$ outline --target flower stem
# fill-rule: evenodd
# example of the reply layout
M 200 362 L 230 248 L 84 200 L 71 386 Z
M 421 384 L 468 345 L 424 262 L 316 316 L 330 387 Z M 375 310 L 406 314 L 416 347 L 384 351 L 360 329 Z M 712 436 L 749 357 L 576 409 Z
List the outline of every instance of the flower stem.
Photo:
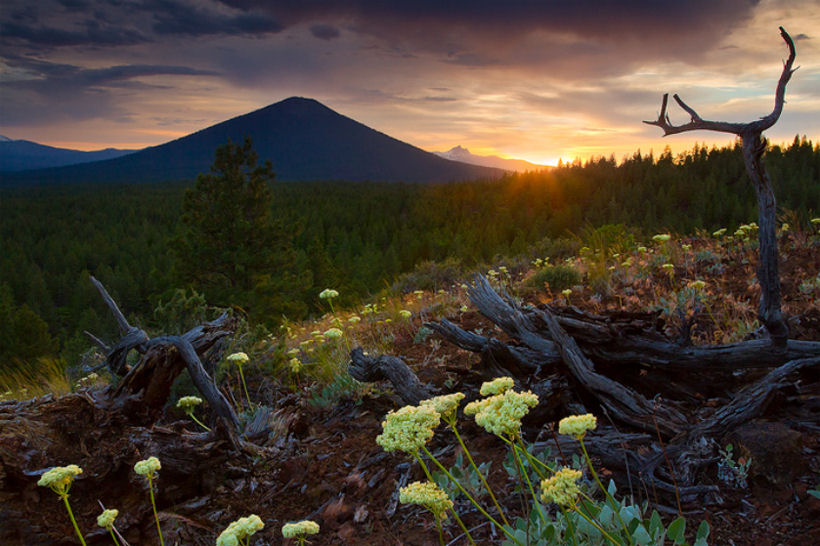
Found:
M 630 545 L 634 544 L 634 543 L 627 527 L 621 517 L 615 500 L 601 482 L 594 468 L 582 438 L 578 439 L 583 451 L 587 464 L 590 469 L 592 474 L 598 485 L 601 489 L 608 501 L 611 503 L 613 511 L 617 517 L 624 531 Z
M 440 518 L 440 516 L 436 513 L 434 513 L 434 517 L 436 522 L 437 530 L 438 530 L 439 542 L 441 546 L 445 546 L 442 529 Z
M 204 425 L 201 421 L 197 419 L 193 412 L 188 413 L 188 415 L 198 424 L 206 430 L 209 431 L 211 430 L 208 426 Z
M 524 546 L 507 529 L 487 512 L 452 475 L 429 451 L 426 446 L 422 446 L 422 449 L 429 458 L 435 463 L 437 467 L 445 473 L 448 477 L 468 499 L 483 515 L 499 528 L 514 542 L 520 546 Z
M 78 525 L 71 509 L 67 493 L 60 496 L 64 502 L 65 506 L 70 517 L 71 521 L 78 536 L 82 545 L 86 546 L 86 543 L 79 529 Z
M 528 473 L 522 462 L 520 457 L 515 449 L 512 450 L 517 464 L 520 470 L 523 475 L 534 502 L 539 515 L 543 523 L 546 525 L 547 521 L 546 516 L 540 503 L 536 495 Z
M 475 463 L 469 451 L 458 432 L 454 421 L 450 425 L 458 441 L 465 453 L 471 466 L 478 475 L 484 486 L 488 492 L 494 504 L 505 524 L 510 526 L 510 524 L 498 502 L 493 492 L 481 471 Z
M 241 379 L 243 386 L 244 391 L 249 405 L 249 409 L 252 409 L 252 404 L 248 393 L 244 376 L 242 364 L 238 365 Z
M 575 527 L 570 519 L 568 514 L 566 510 L 562 507 L 560 507 L 562 513 L 567 523 L 569 533 L 572 539 L 573 546 L 578 546 L 576 535 Z
M 118 546 L 120 546 L 115 534 L 114 535 L 113 528 L 109 527 L 109 531 L 113 540 L 115 545 Z
M 573 506 L 573 510 L 586 520 L 589 523 L 598 529 L 603 535 L 603 536 L 613 544 L 617 546 L 620 546 L 620 543 L 605 531 L 599 524 L 594 521 L 575 505 Z M 631 539 L 629 536 L 628 538 L 631 544 Z
M 426 464 L 416 450 L 413 454 L 419 463 L 428 479 L 432 483 L 436 483 Z M 454 507 L 451 510 L 457 522 L 465 534 L 471 544 L 475 546 L 475 543 L 466 527 L 460 518 Z M 429 456 L 434 459 L 431 454 L 428 453 Z
M 157 513 L 155 500 L 153 490 L 152 479 L 149 475 L 148 479 L 150 499 L 156 524 L 161 546 L 164 546 L 164 542 Z

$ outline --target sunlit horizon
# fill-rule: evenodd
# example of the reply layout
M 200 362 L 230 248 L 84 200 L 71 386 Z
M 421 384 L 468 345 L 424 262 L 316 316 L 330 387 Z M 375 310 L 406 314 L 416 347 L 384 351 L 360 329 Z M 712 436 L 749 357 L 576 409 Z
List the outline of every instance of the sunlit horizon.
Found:
M 0 134 L 52 146 L 88 151 L 108 148 L 137 149 L 158 145 L 294 96 L 311 97 L 339 113 L 426 151 L 445 151 L 459 145 L 480 156 L 494 155 L 548 165 L 600 157 L 630 158 L 636 151 L 660 153 L 667 145 L 677 154 L 699 144 L 723 146 L 733 137 L 697 131 L 663 139 L 661 130 L 641 123 L 657 115 L 663 93 L 678 93 L 707 120 L 751 121 L 771 112 L 774 91 L 787 50 L 777 28 L 782 25 L 794 37 L 799 68 L 787 87 L 785 108 L 777 124 L 765 134 L 772 142 L 787 143 L 802 134 L 815 141 L 820 137 L 820 52 L 820 5 L 812 0 L 698 3 L 682 14 L 669 10 L 664 2 L 607 6 L 590 12 L 582 3 L 561 8 L 514 1 L 489 7 L 456 2 L 449 8 L 425 3 L 412 9 L 388 3 L 372 10 L 356 10 L 342 1 L 321 13 L 296 6 L 282 12 L 276 3 L 259 3 L 246 9 L 204 0 L 182 21 L 183 13 L 141 6 L 100 3 L 93 15 L 56 0 L 43 0 L 33 12 L 23 0 L 10 0 L 1 14 L 0 57 Z M 688 116 L 674 104 L 669 113 L 674 123 L 686 122 Z M 89 16 L 107 32 L 89 32 Z M 207 24 L 198 29 L 190 20 Z

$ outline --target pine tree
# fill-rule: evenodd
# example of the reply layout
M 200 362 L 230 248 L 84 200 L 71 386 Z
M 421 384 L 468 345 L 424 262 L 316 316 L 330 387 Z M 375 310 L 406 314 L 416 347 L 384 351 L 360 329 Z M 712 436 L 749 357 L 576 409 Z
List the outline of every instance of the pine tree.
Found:
M 300 279 L 296 272 L 296 257 L 293 247 L 293 235 L 279 219 L 272 217 L 272 194 L 269 186 L 275 177 L 270 161 L 260 165 L 250 138 L 246 138 L 242 146 L 229 142 L 216 150 L 214 163 L 209 174 L 200 174 L 193 189 L 187 190 L 183 204 L 183 232 L 179 240 L 177 267 L 185 282 L 204 292 L 209 302 L 220 306 L 239 305 L 256 319 L 269 323 L 276 323 L 283 313 L 300 312 Z

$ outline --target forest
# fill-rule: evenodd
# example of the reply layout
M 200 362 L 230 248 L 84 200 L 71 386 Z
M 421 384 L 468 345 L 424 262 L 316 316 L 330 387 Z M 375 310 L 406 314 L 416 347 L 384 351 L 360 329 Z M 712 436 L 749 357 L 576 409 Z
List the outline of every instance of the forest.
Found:
M 564 164 L 547 171 L 508 175 L 501 180 L 429 185 L 370 183 L 269 183 L 271 215 L 279 223 L 291 252 L 289 268 L 299 279 L 283 302 L 252 314 L 254 321 L 272 328 L 285 318 L 297 321 L 320 311 L 314 295 L 329 285 L 341 291 L 340 305 L 353 305 L 384 289 L 405 290 L 434 287 L 413 286 L 413 270 L 422 271 L 436 261 L 462 272 L 498 262 L 553 254 L 559 258 L 584 245 L 584 234 L 607 224 L 637 236 L 667 231 L 683 234 L 735 227 L 756 219 L 755 194 L 746 177 L 740 144 L 721 148 L 698 147 L 674 157 L 668 149 L 658 155 L 637 153 L 618 162 L 614 157 Z M 0 194 L 0 237 L 5 243 L 0 259 L 0 365 L 6 369 L 35 364 L 40 357 L 59 357 L 64 364 L 73 364 L 90 345 L 84 330 L 113 336 L 113 327 L 88 277 L 94 274 L 143 327 L 169 326 L 161 310 L 178 293 L 203 295 L 209 305 L 227 307 L 241 301 L 239 294 L 216 290 L 184 270 L 180 239 L 184 236 L 183 203 L 192 183 L 172 182 L 164 184 L 5 189 Z M 785 146 L 771 145 L 765 158 L 784 221 L 805 222 L 820 210 L 820 148 L 802 136 Z

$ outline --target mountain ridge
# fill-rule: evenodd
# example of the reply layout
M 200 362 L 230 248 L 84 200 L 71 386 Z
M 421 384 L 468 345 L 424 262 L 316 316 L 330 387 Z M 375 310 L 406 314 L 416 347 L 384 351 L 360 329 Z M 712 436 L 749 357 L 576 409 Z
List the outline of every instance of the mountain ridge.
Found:
M 208 172 L 214 158 L 214 150 L 228 141 L 242 142 L 246 135 L 251 137 L 260 160 L 271 160 L 278 180 L 291 181 L 334 180 L 345 181 L 418 182 L 425 183 L 503 177 L 504 171 L 445 159 L 401 141 L 336 112 L 316 100 L 302 97 L 291 97 L 284 100 L 205 128 L 180 138 L 121 157 L 86 164 L 0 175 L 0 185 L 65 184 L 84 182 L 117 182 L 140 183 L 194 179 L 200 173 Z
M 432 152 L 435 154 L 446 159 L 482 166 L 502 169 L 509 171 L 519 172 L 543 170 L 552 168 L 550 166 L 537 164 L 522 159 L 508 158 L 503 158 L 499 156 L 484 156 L 473 154 L 466 148 L 458 145 L 445 152 Z
M 139 150 L 129 150 L 110 148 L 92 151 L 84 151 L 55 147 L 23 139 L 13 139 L 0 135 L 0 172 L 13 172 L 44 168 L 59 167 L 110 159 L 133 153 Z

